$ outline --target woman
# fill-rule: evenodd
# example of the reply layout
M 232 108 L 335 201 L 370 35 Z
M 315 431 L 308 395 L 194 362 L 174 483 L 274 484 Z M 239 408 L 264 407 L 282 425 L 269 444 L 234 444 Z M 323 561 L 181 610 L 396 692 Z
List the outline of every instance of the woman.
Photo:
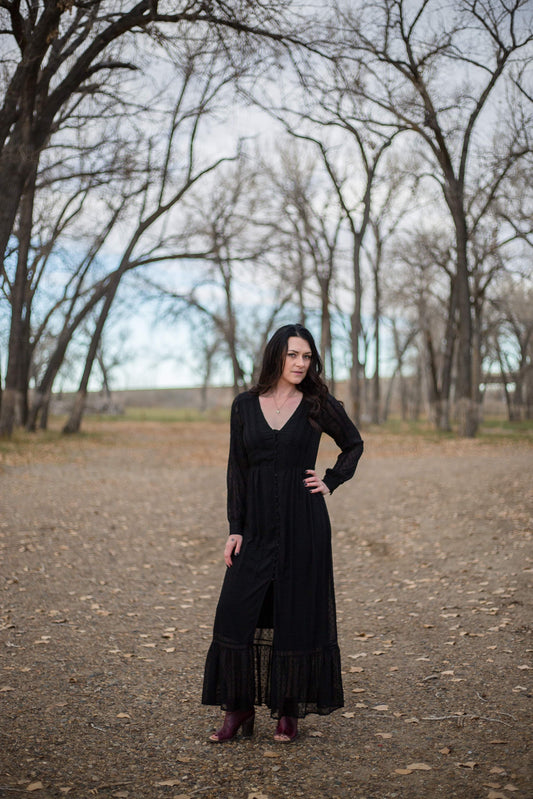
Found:
M 353 475 L 364 445 L 355 426 L 321 379 L 322 364 L 310 332 L 300 325 L 286 325 L 276 332 L 266 346 L 260 377 L 254 388 L 237 396 L 232 405 L 230 447 L 227 478 L 229 534 L 224 553 L 227 569 L 215 617 L 213 640 L 207 654 L 202 703 L 220 705 L 226 712 L 222 727 L 209 738 L 215 743 L 230 740 L 242 726 L 243 735 L 253 734 L 254 705 L 265 703 L 278 723 L 274 739 L 287 742 L 296 738 L 298 719 L 310 713 L 327 714 L 343 706 L 340 656 L 337 641 L 330 526 L 324 497 Z M 332 436 L 341 451 L 334 466 L 321 479 L 314 467 L 322 431 Z

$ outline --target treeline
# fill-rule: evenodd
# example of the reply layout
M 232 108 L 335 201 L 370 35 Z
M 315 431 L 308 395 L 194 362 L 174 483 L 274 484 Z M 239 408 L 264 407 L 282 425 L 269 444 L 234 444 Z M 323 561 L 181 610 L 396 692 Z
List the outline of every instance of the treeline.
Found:
M 329 381 L 348 370 L 351 414 L 378 422 L 386 415 L 389 397 L 383 396 L 381 373 L 392 374 L 406 396 L 409 375 L 414 375 L 437 427 L 448 430 L 456 418 L 460 435 L 476 435 L 486 382 L 500 374 L 511 419 L 533 414 L 532 165 L 532 6 L 525 0 L 463 0 L 443 6 L 438 0 L 377 0 L 372 4 L 329 0 L 315 14 L 298 2 L 257 3 L 53 0 L 45 4 L 11 1 L 0 4 L 2 109 L 0 115 L 1 387 L 0 434 L 10 435 L 15 425 L 46 426 L 52 388 L 63 370 L 76 368 L 81 380 L 64 432 L 79 431 L 91 374 L 97 366 L 106 380 L 114 359 L 104 332 L 118 312 L 133 322 L 156 297 L 161 313 L 186 325 L 206 385 L 221 364 L 229 364 L 236 392 L 253 381 L 253 364 L 272 329 L 289 319 L 307 322 L 317 334 Z

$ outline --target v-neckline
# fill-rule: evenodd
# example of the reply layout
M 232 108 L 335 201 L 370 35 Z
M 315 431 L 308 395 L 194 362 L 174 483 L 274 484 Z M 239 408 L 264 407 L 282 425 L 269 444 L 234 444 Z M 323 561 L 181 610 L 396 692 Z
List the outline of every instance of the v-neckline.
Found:
M 298 404 L 291 414 L 280 428 L 275 428 L 271 426 L 267 420 L 262 408 L 260 400 L 260 395 L 257 395 L 257 401 L 260 413 L 262 417 L 264 422 L 268 428 L 272 432 L 281 432 L 288 424 L 293 418 L 302 404 L 304 398 L 302 392 L 301 398 Z

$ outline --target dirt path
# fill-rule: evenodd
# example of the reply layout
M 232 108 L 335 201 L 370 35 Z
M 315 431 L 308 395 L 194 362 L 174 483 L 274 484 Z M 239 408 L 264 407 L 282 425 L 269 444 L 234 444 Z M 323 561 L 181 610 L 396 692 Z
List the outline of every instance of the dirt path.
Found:
M 328 500 L 333 524 L 339 628 L 347 707 L 327 718 L 308 717 L 296 742 L 285 747 L 272 742 L 273 724 L 265 709 L 259 710 L 254 739 L 216 746 L 206 742 L 220 712 L 199 705 L 203 664 L 223 571 L 222 546 L 226 533 L 224 488 L 227 429 L 224 425 L 99 424 L 98 435 L 10 455 L 0 465 L 1 622 L 0 626 L 0 796 L 32 793 L 37 797 L 106 797 L 204 799 L 264 797 L 450 799 L 522 799 L 533 796 L 530 761 L 531 707 L 532 448 L 525 445 L 488 445 L 477 442 L 432 443 L 370 435 L 357 477 Z M 327 445 L 321 458 L 329 463 L 335 451 Z

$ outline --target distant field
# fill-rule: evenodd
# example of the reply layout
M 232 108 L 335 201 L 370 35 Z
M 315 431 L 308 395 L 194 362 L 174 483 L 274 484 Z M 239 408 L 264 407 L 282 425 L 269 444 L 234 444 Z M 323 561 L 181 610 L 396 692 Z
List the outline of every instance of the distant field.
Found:
M 121 415 L 88 414 L 84 417 L 81 433 L 77 436 L 63 436 L 61 431 L 66 419 L 65 415 L 51 415 L 49 430 L 30 433 L 20 429 L 16 430 L 10 440 L 0 440 L 0 466 L 41 456 L 46 458 L 61 457 L 77 448 L 81 440 L 96 444 L 104 443 L 117 445 L 144 428 L 152 434 L 168 425 L 170 436 L 179 433 L 182 439 L 211 440 L 220 439 L 219 446 L 226 448 L 228 437 L 229 408 L 214 408 L 203 413 L 192 408 L 142 408 L 128 407 Z M 454 450 L 463 445 L 477 448 L 489 445 L 514 444 L 527 447 L 533 445 L 533 420 L 512 423 L 502 418 L 489 418 L 484 420 L 475 440 L 460 440 L 454 431 L 448 433 L 436 430 L 427 420 L 413 421 L 404 421 L 396 417 L 392 417 L 382 425 L 361 424 L 361 432 L 366 444 L 367 455 L 382 456 L 387 453 L 419 453 L 437 445 L 442 453 Z M 328 446 L 329 439 L 325 437 L 323 446 Z

